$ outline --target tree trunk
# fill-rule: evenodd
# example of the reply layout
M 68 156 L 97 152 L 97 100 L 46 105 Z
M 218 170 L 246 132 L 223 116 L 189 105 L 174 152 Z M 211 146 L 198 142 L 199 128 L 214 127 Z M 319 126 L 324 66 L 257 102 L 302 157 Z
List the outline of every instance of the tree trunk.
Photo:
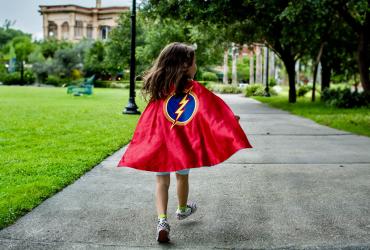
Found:
M 370 4 L 370 0 L 368 0 L 365 9 L 367 9 L 364 22 L 359 22 L 357 18 L 356 19 L 348 8 L 348 6 L 337 1 L 334 6 L 338 10 L 339 14 L 344 20 L 354 31 L 358 36 L 358 40 L 357 57 L 359 69 L 361 83 L 365 92 L 370 92 L 369 69 L 369 57 L 368 53 L 369 37 L 368 32 L 370 24 L 370 15 L 369 10 Z
M 314 102 L 315 102 L 315 97 L 316 85 L 316 81 L 318 68 L 318 64 L 315 64 L 314 68 L 313 79 L 313 85 L 312 92 L 311 101 Z
M 20 63 L 20 68 L 21 82 L 21 83 L 19 84 L 24 85 L 24 63 L 22 60 Z
M 289 102 L 291 103 L 295 103 L 296 101 L 296 97 L 295 78 L 296 74 L 295 69 L 295 65 L 296 61 L 292 58 L 288 57 L 286 57 L 282 58 L 282 62 L 283 61 L 287 71 L 289 79 Z
M 317 74 L 318 68 L 321 58 L 323 51 L 323 50 L 325 43 L 321 43 L 321 45 L 317 56 L 314 65 L 314 69 L 313 82 L 312 97 L 311 101 L 314 102 L 315 100 L 316 83 Z
M 331 73 L 331 67 L 322 57 L 321 64 L 322 68 L 321 77 L 321 92 L 324 91 L 325 88 L 329 88 L 330 87 Z
M 363 89 L 367 92 L 370 92 L 369 70 L 369 64 L 368 49 L 368 45 L 369 41 L 367 32 L 363 28 L 359 35 L 359 40 L 358 49 L 357 54 L 358 52 L 358 59 L 360 78 Z

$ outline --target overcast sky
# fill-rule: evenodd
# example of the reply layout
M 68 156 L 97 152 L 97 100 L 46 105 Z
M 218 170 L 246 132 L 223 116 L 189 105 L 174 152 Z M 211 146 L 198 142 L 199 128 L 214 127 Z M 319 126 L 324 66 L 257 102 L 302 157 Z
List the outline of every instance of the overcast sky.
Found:
M 86 7 L 95 7 L 96 1 L 94 0 L 0 0 L 0 25 L 2 26 L 6 19 L 16 22 L 14 28 L 20 29 L 26 33 L 30 33 L 35 37 L 33 38 L 41 39 L 43 35 L 42 30 L 42 17 L 38 11 L 39 9 L 38 5 L 58 5 L 71 4 L 80 5 Z M 102 7 L 111 6 L 131 6 L 133 0 L 102 0 Z M 136 0 L 137 3 L 141 1 Z

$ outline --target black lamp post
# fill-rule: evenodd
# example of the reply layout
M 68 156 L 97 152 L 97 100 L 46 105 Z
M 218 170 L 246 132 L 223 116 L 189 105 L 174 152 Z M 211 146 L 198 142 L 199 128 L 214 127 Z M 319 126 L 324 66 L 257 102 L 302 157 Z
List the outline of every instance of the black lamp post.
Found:
M 266 82 L 265 95 L 266 97 L 270 97 L 268 80 L 269 68 L 269 49 L 266 45 L 265 52 L 265 84 Z
M 141 112 L 139 111 L 137 106 L 135 102 L 135 68 L 136 64 L 135 59 L 136 35 L 136 0 L 132 0 L 131 21 L 131 48 L 130 69 L 130 88 L 129 101 L 123 112 L 123 114 L 140 114 Z

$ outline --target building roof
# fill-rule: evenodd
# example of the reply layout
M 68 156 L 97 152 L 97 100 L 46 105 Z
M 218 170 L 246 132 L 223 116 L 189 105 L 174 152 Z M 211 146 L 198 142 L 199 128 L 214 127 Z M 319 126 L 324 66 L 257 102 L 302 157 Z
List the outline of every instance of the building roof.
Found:
M 99 8 L 91 7 L 85 7 L 77 5 L 71 4 L 67 4 L 69 5 L 40 5 L 40 11 L 39 9 L 40 14 L 48 13 L 69 12 L 76 12 L 88 14 L 94 13 L 94 12 L 107 14 L 110 13 L 122 13 L 120 12 L 129 10 L 129 6 L 119 6 L 103 7 Z

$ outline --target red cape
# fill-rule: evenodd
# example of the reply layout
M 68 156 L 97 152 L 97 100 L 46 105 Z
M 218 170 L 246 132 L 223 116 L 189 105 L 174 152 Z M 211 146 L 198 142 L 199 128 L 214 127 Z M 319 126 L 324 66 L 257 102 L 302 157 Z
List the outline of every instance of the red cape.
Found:
M 148 103 L 139 120 L 131 142 L 117 166 L 118 167 L 129 167 L 141 170 L 160 172 L 172 172 L 189 168 L 196 168 L 204 166 L 212 166 L 223 162 L 240 149 L 252 147 L 234 114 L 225 102 L 202 85 L 196 81 L 190 81 L 183 95 L 179 96 L 172 94 L 165 99 L 158 100 Z

